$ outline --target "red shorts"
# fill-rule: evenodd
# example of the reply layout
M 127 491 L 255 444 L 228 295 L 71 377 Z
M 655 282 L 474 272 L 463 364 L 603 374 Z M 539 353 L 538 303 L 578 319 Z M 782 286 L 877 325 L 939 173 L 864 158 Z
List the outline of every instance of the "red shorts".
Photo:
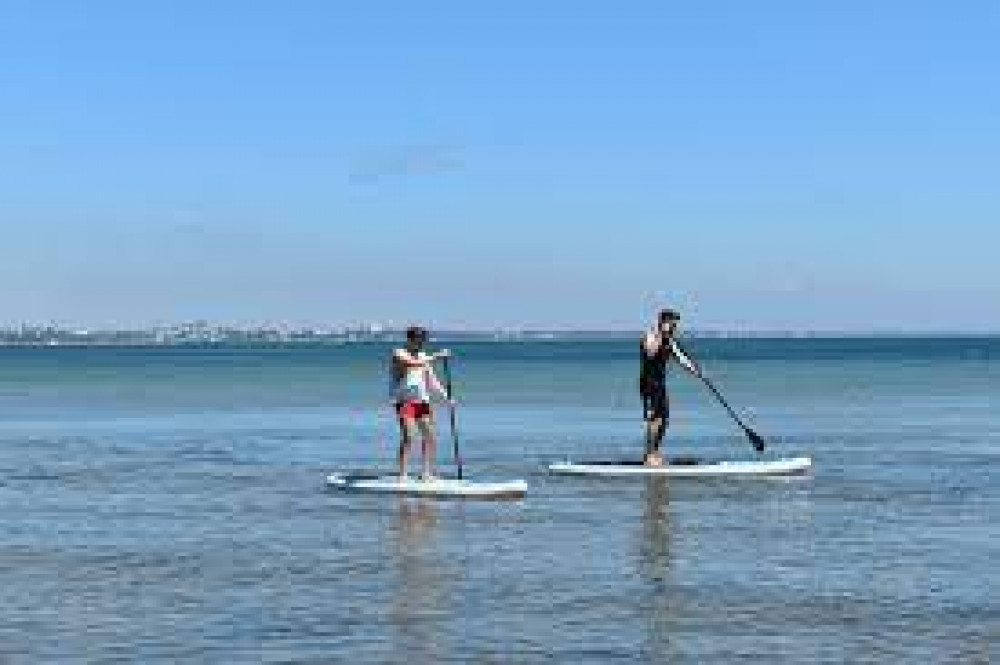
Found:
M 396 410 L 399 417 L 405 419 L 411 419 L 418 420 L 430 416 L 432 412 L 430 403 L 419 401 L 396 402 Z

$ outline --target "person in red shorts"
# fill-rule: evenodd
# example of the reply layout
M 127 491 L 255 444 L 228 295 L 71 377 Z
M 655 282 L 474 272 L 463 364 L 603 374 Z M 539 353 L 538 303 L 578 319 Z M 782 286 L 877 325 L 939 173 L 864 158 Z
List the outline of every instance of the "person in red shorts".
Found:
M 451 355 L 446 349 L 432 354 L 423 350 L 428 338 L 427 330 L 419 327 L 409 327 L 406 332 L 406 342 L 404 347 L 395 349 L 392 355 L 393 396 L 400 429 L 400 444 L 398 457 L 400 478 L 406 480 L 409 449 L 419 433 L 422 441 L 422 480 L 432 480 L 434 476 L 434 461 L 436 442 L 431 396 L 433 392 L 450 402 L 450 398 L 433 369 L 433 361 Z

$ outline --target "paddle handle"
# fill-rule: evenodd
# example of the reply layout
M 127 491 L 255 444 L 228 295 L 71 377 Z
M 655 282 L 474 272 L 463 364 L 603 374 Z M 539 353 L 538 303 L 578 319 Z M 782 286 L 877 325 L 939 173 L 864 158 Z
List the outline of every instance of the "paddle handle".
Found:
M 450 428 L 453 444 L 453 454 L 457 470 L 457 479 L 463 480 L 463 465 L 459 450 L 459 440 L 457 428 L 457 422 L 456 410 L 454 402 L 454 397 L 452 375 L 448 356 L 443 357 L 443 368 L 445 376 L 445 382 L 449 400 L 449 412 Z

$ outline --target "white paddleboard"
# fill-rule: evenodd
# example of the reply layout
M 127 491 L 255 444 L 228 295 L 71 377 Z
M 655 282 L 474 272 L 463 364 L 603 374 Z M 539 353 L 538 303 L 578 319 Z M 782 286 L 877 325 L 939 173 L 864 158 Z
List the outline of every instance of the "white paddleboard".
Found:
M 661 466 L 646 466 L 638 462 L 586 462 L 576 463 L 568 461 L 549 464 L 548 469 L 551 474 L 587 476 L 669 476 L 688 477 L 711 476 L 758 476 L 791 475 L 808 473 L 812 465 L 811 457 L 796 457 L 770 460 L 724 461 L 685 461 L 668 463 Z
M 527 491 L 527 483 L 523 480 L 484 482 L 443 478 L 425 481 L 414 476 L 402 481 L 398 475 L 356 475 L 335 473 L 328 476 L 327 483 L 330 487 L 346 491 L 365 493 L 388 494 L 443 498 L 511 499 L 523 497 Z

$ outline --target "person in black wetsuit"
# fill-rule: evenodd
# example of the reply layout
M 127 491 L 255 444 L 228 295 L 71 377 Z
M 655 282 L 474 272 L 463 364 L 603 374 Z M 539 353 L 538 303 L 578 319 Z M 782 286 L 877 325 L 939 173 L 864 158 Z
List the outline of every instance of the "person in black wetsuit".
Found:
M 673 360 L 680 360 L 682 365 L 689 371 L 694 372 L 698 370 L 687 357 L 678 357 L 678 353 L 672 339 L 676 332 L 680 316 L 675 310 L 665 309 L 659 313 L 656 325 L 644 333 L 640 346 L 640 372 L 639 389 L 642 400 L 646 434 L 646 443 L 643 464 L 657 466 L 664 464 L 660 449 L 669 421 L 669 399 L 666 387 L 666 367 Z

